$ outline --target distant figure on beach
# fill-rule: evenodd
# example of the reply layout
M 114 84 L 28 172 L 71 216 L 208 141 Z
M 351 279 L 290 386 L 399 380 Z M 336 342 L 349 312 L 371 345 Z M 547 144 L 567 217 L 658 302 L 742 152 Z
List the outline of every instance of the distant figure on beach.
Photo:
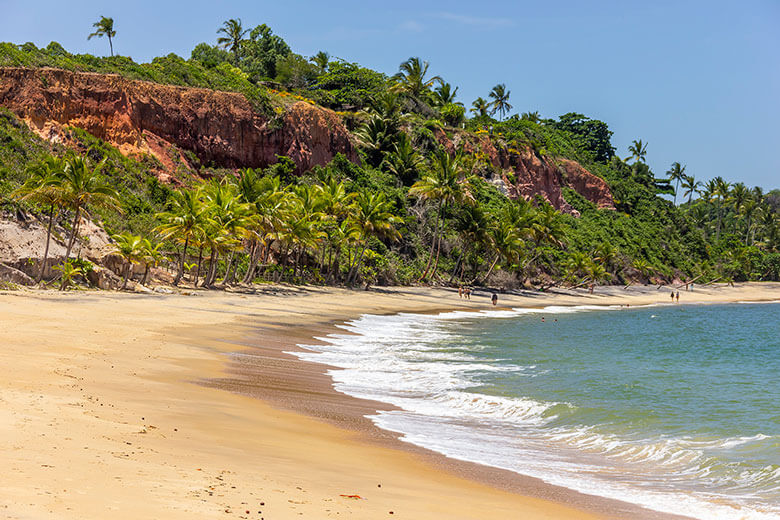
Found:
M 471 290 L 469 287 L 466 287 L 464 290 L 464 294 L 466 298 L 470 300 Z
M 589 286 L 589 293 L 592 294 L 593 294 L 594 290 L 594 284 L 591 283 Z
M 495 306 L 497 304 L 498 296 L 496 293 L 493 293 L 491 298 L 492 304 Z
M 463 298 L 463 290 L 462 286 L 459 286 L 458 292 L 459 296 L 459 298 Z
M 673 303 L 674 302 L 675 296 L 674 290 L 673 292 L 672 290 L 670 297 L 671 295 L 671 299 Z
M 676 293 L 676 301 L 679 302 L 680 294 L 680 293 L 678 290 Z

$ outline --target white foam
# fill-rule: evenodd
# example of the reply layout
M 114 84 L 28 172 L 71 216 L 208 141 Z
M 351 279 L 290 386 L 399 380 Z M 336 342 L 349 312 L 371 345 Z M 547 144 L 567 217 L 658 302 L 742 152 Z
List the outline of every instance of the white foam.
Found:
M 539 373 L 537 366 L 516 366 L 473 355 L 481 346 L 469 344 L 466 349 L 453 329 L 458 320 L 509 319 L 531 314 L 561 314 L 622 309 L 618 306 L 580 305 L 488 311 L 458 311 L 433 315 L 401 314 L 390 316 L 364 315 L 341 326 L 347 333 L 318 338 L 323 345 L 300 345 L 309 351 L 293 353 L 302 359 L 327 364 L 336 389 L 349 395 L 390 403 L 401 410 L 380 412 L 370 417 L 379 427 L 399 433 L 403 440 L 453 457 L 522 473 L 587 493 L 633 502 L 655 510 L 717 520 L 730 519 L 761 520 L 780 517 L 780 507 L 762 502 L 755 489 L 773 490 L 780 487 L 780 467 L 746 468 L 735 478 L 723 468 L 712 454 L 721 450 L 744 449 L 770 439 L 762 434 L 724 439 L 667 438 L 630 439 L 600 432 L 592 427 L 550 427 L 559 412 L 572 408 L 571 404 L 481 394 L 471 390 L 475 384 L 472 374 L 492 371 L 533 376 Z M 709 493 L 702 490 L 703 480 L 713 485 Z

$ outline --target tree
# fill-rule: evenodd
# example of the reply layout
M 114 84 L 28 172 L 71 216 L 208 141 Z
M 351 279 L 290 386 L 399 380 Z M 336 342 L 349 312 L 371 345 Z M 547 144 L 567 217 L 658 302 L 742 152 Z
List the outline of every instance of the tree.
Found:
M 511 91 L 508 91 L 505 84 L 495 85 L 489 95 L 493 99 L 492 106 L 492 113 L 498 112 L 502 121 L 506 112 L 507 112 L 513 108 L 509 101 Z
M 348 276 L 348 282 L 353 283 L 359 274 L 359 269 L 368 245 L 368 241 L 370 237 L 383 238 L 396 241 L 400 236 L 395 226 L 403 220 L 393 215 L 393 208 L 392 203 L 388 201 L 383 192 L 373 193 L 365 191 L 361 191 L 357 194 L 350 219 L 355 227 L 360 232 L 362 245 L 361 252 L 357 254 L 351 270 L 351 276 Z
M 469 191 L 465 186 L 464 169 L 461 155 L 450 156 L 446 150 L 440 149 L 434 154 L 430 172 L 425 175 L 410 188 L 408 194 L 436 204 L 436 216 L 433 240 L 431 246 L 427 263 L 421 279 L 425 279 L 428 275 L 435 250 L 436 254 L 431 276 L 435 276 L 438 264 L 441 242 L 443 214 L 449 204 L 454 203 L 461 203 L 474 200 Z
M 265 79 L 274 79 L 278 76 L 277 63 L 288 56 L 293 52 L 284 40 L 273 32 L 267 25 L 263 24 L 256 27 L 249 32 L 249 38 L 242 41 L 239 50 L 241 69 L 249 75 L 249 79 L 255 82 Z
M 84 275 L 83 269 L 75 263 L 74 259 L 66 259 L 64 262 L 54 267 L 53 269 L 61 273 L 61 280 L 59 290 L 63 291 L 71 285 L 75 277 Z
M 327 72 L 329 64 L 330 58 L 329 54 L 324 51 L 320 51 L 313 56 L 308 59 L 318 67 L 323 72 Z
M 719 241 L 722 217 L 722 202 L 729 196 L 730 190 L 730 183 L 726 182 L 722 177 L 719 176 L 714 179 L 714 189 L 713 194 L 716 199 L 717 205 L 716 241 Z
M 103 180 L 101 172 L 105 165 L 107 159 L 103 159 L 93 170 L 89 168 L 85 159 L 79 156 L 72 156 L 65 160 L 61 180 L 57 182 L 57 188 L 61 198 L 63 206 L 73 211 L 74 216 L 71 227 L 71 232 L 66 251 L 66 258 L 69 258 L 78 232 L 82 212 L 87 214 L 90 206 L 109 208 L 120 211 L 119 202 L 119 195 L 115 189 Z
M 614 156 L 615 149 L 611 144 L 610 140 L 613 133 L 609 129 L 607 124 L 602 121 L 592 119 L 582 114 L 571 112 L 560 116 L 557 122 L 549 122 L 556 128 L 571 132 L 580 138 L 583 145 L 586 149 L 594 154 L 595 160 L 605 163 L 609 162 Z
M 62 203 L 62 195 L 59 185 L 62 180 L 64 165 L 64 160 L 50 155 L 44 161 L 28 169 L 29 176 L 26 182 L 12 194 L 18 200 L 38 203 L 48 208 L 48 221 L 45 250 L 36 282 L 41 283 L 45 273 L 50 246 L 52 229 L 57 209 Z
M 431 88 L 435 82 L 443 82 L 439 76 L 434 76 L 430 78 L 426 78 L 428 72 L 429 64 L 427 61 L 423 61 L 418 57 L 411 57 L 399 66 L 399 72 L 393 78 L 396 82 L 396 88 L 400 91 L 406 94 L 413 100 L 419 103 L 423 101 L 423 97 L 429 93 Z
M 203 206 L 198 193 L 194 190 L 182 190 L 174 192 L 171 198 L 171 210 L 159 214 L 158 218 L 164 222 L 155 229 L 164 239 L 172 238 L 179 242 L 183 242 L 178 271 L 173 282 L 174 286 L 178 285 L 184 275 L 184 265 L 188 247 L 192 239 L 203 233 L 206 223 L 206 217 Z
M 241 18 L 237 19 L 230 19 L 224 22 L 222 27 L 217 30 L 217 34 L 224 34 L 225 36 L 218 37 L 217 44 L 233 53 L 236 64 L 238 63 L 239 57 L 239 52 L 244 41 L 244 36 L 247 34 L 248 30 L 243 29 Z
M 521 119 L 533 122 L 534 123 L 538 123 L 542 120 L 538 111 L 533 111 L 535 112 L 526 112 L 521 115 Z
M 132 234 L 128 232 L 124 232 L 111 237 L 115 242 L 113 246 L 116 253 L 121 256 L 124 262 L 123 279 L 121 290 L 125 290 L 128 280 L 133 269 L 133 265 L 141 262 L 144 253 L 143 246 L 143 238 Z
M 682 195 L 688 197 L 688 203 L 690 206 L 692 196 L 695 191 L 701 186 L 701 182 L 697 181 L 693 175 L 684 175 L 681 185 L 684 190 L 686 190 Z
M 676 207 L 676 198 L 679 188 L 680 181 L 685 178 L 684 171 L 685 173 L 686 166 L 681 165 L 679 162 L 673 162 L 670 169 L 666 172 L 669 176 L 669 180 L 676 183 L 674 191 L 674 199 L 673 203 Z
M 411 141 L 405 132 L 401 132 L 393 146 L 392 152 L 386 154 L 382 163 L 385 169 L 397 177 L 402 184 L 407 185 L 411 184 L 416 178 L 419 172 L 419 169 L 423 161 L 412 145 Z
M 647 154 L 647 143 L 643 143 L 641 139 L 639 140 L 634 140 L 628 148 L 628 150 L 631 155 L 624 159 L 626 161 L 633 158 L 637 162 L 645 163 L 645 159 Z
M 459 89 L 458 87 L 452 88 L 452 84 L 442 81 L 438 87 L 434 91 L 433 98 L 435 106 L 440 107 L 450 104 L 454 104 L 462 106 L 462 103 L 455 101 L 456 96 Z
M 112 39 L 116 36 L 116 32 L 114 29 L 114 23 L 113 18 L 101 16 L 101 19 L 92 25 L 97 29 L 88 36 L 88 41 L 94 37 L 101 37 L 106 36 L 109 42 L 111 55 L 113 58 L 113 50 Z
M 488 117 L 490 110 L 490 102 L 479 96 L 472 104 L 470 111 L 476 115 L 476 117 Z

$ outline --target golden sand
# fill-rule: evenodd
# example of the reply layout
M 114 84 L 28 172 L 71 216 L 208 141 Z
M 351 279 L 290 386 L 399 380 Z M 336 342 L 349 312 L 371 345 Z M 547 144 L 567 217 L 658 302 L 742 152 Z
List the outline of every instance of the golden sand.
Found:
M 267 401 L 224 390 L 239 381 L 227 354 L 266 342 L 292 347 L 314 331 L 363 313 L 424 312 L 461 308 L 490 309 L 489 294 L 475 294 L 469 302 L 458 298 L 457 291 L 420 288 L 377 289 L 369 292 L 337 289 L 270 287 L 255 295 L 197 292 L 186 295 L 141 295 L 87 292 L 62 294 L 50 292 L 0 293 L 0 518 L 64 518 L 83 519 L 166 518 L 358 518 L 455 519 L 498 518 L 551 519 L 620 518 L 643 515 L 615 503 L 541 487 L 524 494 L 522 485 L 488 485 L 419 451 L 381 442 L 359 428 L 337 427 L 339 405 L 328 399 L 317 401 L 328 381 L 300 362 L 268 354 L 267 365 Z M 584 290 L 572 295 L 500 296 L 499 305 L 598 304 L 668 302 L 669 290 L 608 288 L 589 296 Z M 693 293 L 681 291 L 681 302 L 780 299 L 780 284 L 743 284 L 736 287 L 697 288 Z M 296 370 L 309 373 L 308 377 L 293 377 Z M 262 364 L 252 377 L 264 377 Z

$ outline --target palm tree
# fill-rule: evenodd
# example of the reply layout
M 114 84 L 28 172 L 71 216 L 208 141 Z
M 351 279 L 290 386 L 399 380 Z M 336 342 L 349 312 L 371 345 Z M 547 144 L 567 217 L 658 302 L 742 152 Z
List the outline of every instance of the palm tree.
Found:
M 745 230 L 745 246 L 749 245 L 749 241 L 752 223 L 753 223 L 753 219 L 759 209 L 759 204 L 756 199 L 749 197 L 740 207 L 739 211 L 744 216 L 746 221 Z
M 115 189 L 103 181 L 101 172 L 106 162 L 105 158 L 93 169 L 88 168 L 86 160 L 79 156 L 74 156 L 65 160 L 61 178 L 56 185 L 62 200 L 63 205 L 73 211 L 74 215 L 71 228 L 71 232 L 66 251 L 66 259 L 69 257 L 77 235 L 82 212 L 87 214 L 90 206 L 114 209 L 120 212 L 119 201 L 119 195 Z
M 434 76 L 430 78 L 425 78 L 428 72 L 429 64 L 427 61 L 423 61 L 418 57 L 412 57 L 400 64 L 398 73 L 393 78 L 397 83 L 397 89 L 405 93 L 414 100 L 421 100 L 424 94 L 428 93 L 435 82 L 440 82 L 443 80 L 438 76 Z
M 493 99 L 492 106 L 492 113 L 498 112 L 500 114 L 500 118 L 503 119 L 505 113 L 513 108 L 509 101 L 511 91 L 506 90 L 506 84 L 495 85 L 489 95 Z
M 350 219 L 355 227 L 359 231 L 361 238 L 360 242 L 361 250 L 355 257 L 354 263 L 350 270 L 347 280 L 350 284 L 356 280 L 365 252 L 368 247 L 368 240 L 373 237 L 397 240 L 400 236 L 395 225 L 403 221 L 393 214 L 393 205 L 386 198 L 383 192 L 375 192 L 361 191 L 357 194 Z
M 730 183 L 726 182 L 722 177 L 719 176 L 714 179 L 715 190 L 714 188 L 713 194 L 716 198 L 717 206 L 717 216 L 716 237 L 716 241 L 719 241 L 722 216 L 722 202 L 729 196 L 730 190 Z
M 448 104 L 456 104 L 462 106 L 462 103 L 456 102 L 455 100 L 459 87 L 452 88 L 452 84 L 442 81 L 439 86 L 435 89 L 433 97 L 435 106 L 441 107 Z
M 514 226 L 510 218 L 500 218 L 497 222 L 489 228 L 490 243 L 496 254 L 495 258 L 483 279 L 483 283 L 487 281 L 499 260 L 503 259 L 506 264 L 509 265 L 516 263 L 519 259 L 523 246 L 521 230 Z
M 156 232 L 161 235 L 163 239 L 173 238 L 177 241 L 183 242 L 178 271 L 173 282 L 174 286 L 178 285 L 184 275 L 184 265 L 188 247 L 192 239 L 203 233 L 206 223 L 206 218 L 202 201 L 200 200 L 198 192 L 194 190 L 182 190 L 173 192 L 171 199 L 171 210 L 159 214 L 158 218 L 164 222 L 156 228 Z
M 479 96 L 472 104 L 470 111 L 476 115 L 476 117 L 488 117 L 490 110 L 490 102 Z
M 358 143 L 365 153 L 366 160 L 372 167 L 379 167 L 387 154 L 393 150 L 394 146 L 400 135 L 398 128 L 392 121 L 375 114 L 354 133 Z
M 133 269 L 133 265 L 141 262 L 143 255 L 143 241 L 142 237 L 134 235 L 128 232 L 124 232 L 111 237 L 115 242 L 113 246 L 116 253 L 121 256 L 124 261 L 123 280 L 121 290 L 125 290 L 128 280 Z
M 143 238 L 141 245 L 141 260 L 144 264 L 144 272 L 141 283 L 142 285 L 146 285 L 151 267 L 155 267 L 161 263 L 165 258 L 160 248 L 162 247 L 162 243 L 153 244 L 148 238 Z
M 627 161 L 633 158 L 636 162 L 640 162 L 644 163 L 647 152 L 647 143 L 643 143 L 641 139 L 632 141 L 632 145 L 628 146 L 628 151 L 632 154 L 623 160 Z
M 679 188 L 680 181 L 685 178 L 684 171 L 685 173 L 686 166 L 681 165 L 679 162 L 673 162 L 670 169 L 666 172 L 669 176 L 670 181 L 676 181 L 676 186 L 674 192 L 674 201 L 673 203 L 676 207 L 676 198 Z
M 114 23 L 113 18 L 101 16 L 101 19 L 92 25 L 97 29 L 88 36 L 88 40 L 94 37 L 101 37 L 106 36 L 109 42 L 111 55 L 113 58 L 113 49 L 112 40 L 116 35 L 113 25 Z
M 413 185 L 407 193 L 411 196 L 416 196 L 436 204 L 436 222 L 428 260 L 421 279 L 425 279 L 428 275 L 435 248 L 436 256 L 432 276 L 434 276 L 437 268 L 441 242 L 441 234 L 443 212 L 450 203 L 460 203 L 473 200 L 470 193 L 464 184 L 463 176 L 465 172 L 461 155 L 450 156 L 444 149 L 440 149 L 433 155 L 432 170 Z
M 56 211 L 58 207 L 62 202 L 62 194 L 58 186 L 63 175 L 64 163 L 62 159 L 50 155 L 44 161 L 28 170 L 29 176 L 25 184 L 13 192 L 12 196 L 21 201 L 27 201 L 37 203 L 48 207 L 48 219 L 46 243 L 40 269 L 36 282 L 41 283 L 45 273 L 50 245 L 52 229 Z
M 534 123 L 539 123 L 541 119 L 540 115 L 538 111 L 533 111 L 535 112 L 526 112 L 522 114 L 521 119 L 533 122 Z
M 417 177 L 420 165 L 422 164 L 422 159 L 412 145 L 411 141 L 405 132 L 401 132 L 393 146 L 393 151 L 385 156 L 382 164 L 387 170 L 398 178 L 402 184 L 407 185 Z
M 54 267 L 53 269 L 61 273 L 61 282 L 59 287 L 59 291 L 63 291 L 72 284 L 73 279 L 78 276 L 83 276 L 84 272 L 82 268 L 75 263 L 72 259 L 66 259 L 64 262 Z
M 323 72 L 327 72 L 329 64 L 330 57 L 329 53 L 324 51 L 320 51 L 313 56 L 309 58 L 309 61 L 313 63 L 319 67 Z
M 688 203 L 690 206 L 692 196 L 695 191 L 701 186 L 701 182 L 695 180 L 695 177 L 692 175 L 684 175 L 683 179 L 681 184 L 682 188 L 686 190 L 682 195 L 688 197 Z
M 217 44 L 229 50 L 233 53 L 236 64 L 238 61 L 238 53 L 244 41 L 244 37 L 249 30 L 244 30 L 242 24 L 240 17 L 239 19 L 230 19 L 224 22 L 222 27 L 217 30 L 217 34 L 223 33 L 225 36 L 218 37 Z

